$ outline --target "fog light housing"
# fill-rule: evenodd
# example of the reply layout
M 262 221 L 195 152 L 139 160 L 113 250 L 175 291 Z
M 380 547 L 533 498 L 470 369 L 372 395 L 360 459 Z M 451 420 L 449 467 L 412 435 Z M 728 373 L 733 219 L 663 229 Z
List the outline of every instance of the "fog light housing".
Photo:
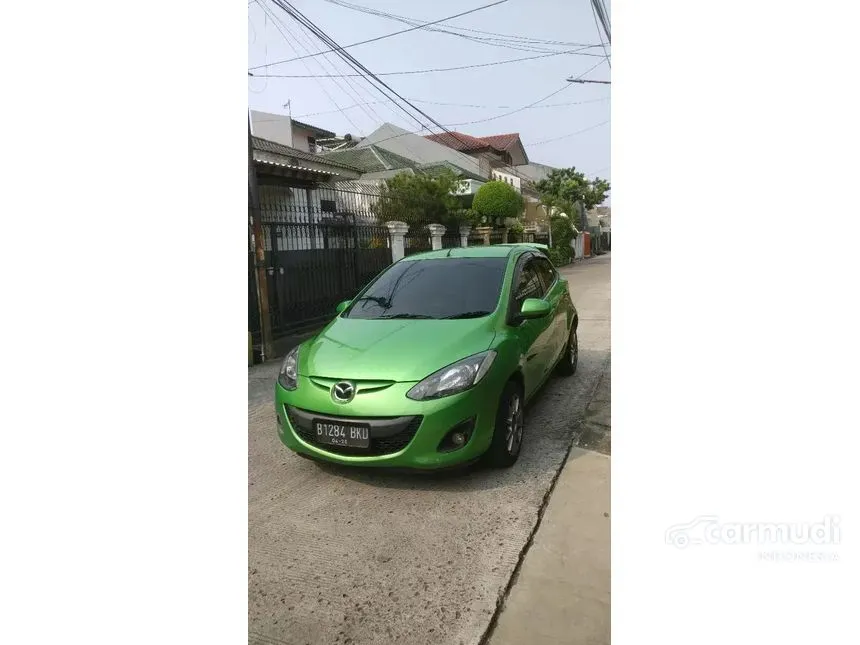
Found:
M 471 437 L 475 423 L 474 417 L 458 424 L 446 433 L 439 445 L 437 449 L 440 452 L 450 452 L 458 450 L 464 447 L 468 442 Z

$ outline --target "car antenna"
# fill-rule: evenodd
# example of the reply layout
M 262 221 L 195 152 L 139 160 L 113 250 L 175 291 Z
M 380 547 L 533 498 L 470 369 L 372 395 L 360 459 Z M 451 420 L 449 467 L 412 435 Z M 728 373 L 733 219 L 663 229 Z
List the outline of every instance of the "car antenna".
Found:
M 446 256 L 446 257 L 450 257 L 453 250 L 453 247 L 449 248 L 448 252 Z

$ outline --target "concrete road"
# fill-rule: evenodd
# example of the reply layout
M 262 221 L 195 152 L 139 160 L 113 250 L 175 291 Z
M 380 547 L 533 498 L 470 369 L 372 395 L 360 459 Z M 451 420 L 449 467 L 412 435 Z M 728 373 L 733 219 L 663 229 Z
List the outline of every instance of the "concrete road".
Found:
M 474 470 L 466 474 L 442 476 L 402 476 L 320 465 L 293 455 L 277 440 L 271 390 L 279 365 L 263 365 L 249 370 L 249 642 L 256 644 L 321 644 L 476 645 L 484 639 L 535 528 L 537 518 L 573 442 L 578 439 L 586 409 L 602 371 L 609 361 L 610 258 L 603 256 L 563 270 L 580 313 L 580 363 L 575 377 L 551 380 L 526 412 L 526 435 L 520 459 L 513 468 L 503 471 Z

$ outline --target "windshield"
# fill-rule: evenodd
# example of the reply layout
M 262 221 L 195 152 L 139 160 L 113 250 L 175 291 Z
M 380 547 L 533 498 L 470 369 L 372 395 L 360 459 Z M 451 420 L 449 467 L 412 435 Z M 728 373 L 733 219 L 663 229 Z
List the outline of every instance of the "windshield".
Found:
M 396 263 L 373 283 L 362 296 L 355 300 L 343 317 L 357 319 L 452 319 L 475 318 L 488 315 L 494 311 L 498 303 L 508 257 L 481 257 L 477 258 L 443 258 L 408 261 Z

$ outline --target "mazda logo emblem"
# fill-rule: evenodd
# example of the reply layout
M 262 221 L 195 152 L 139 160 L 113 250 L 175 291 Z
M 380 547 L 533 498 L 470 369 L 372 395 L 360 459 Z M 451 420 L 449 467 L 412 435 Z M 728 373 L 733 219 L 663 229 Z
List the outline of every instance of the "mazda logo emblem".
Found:
M 349 402 L 355 396 L 355 388 L 353 384 L 348 382 L 343 381 L 335 384 L 332 389 L 332 396 L 335 401 L 342 402 Z

